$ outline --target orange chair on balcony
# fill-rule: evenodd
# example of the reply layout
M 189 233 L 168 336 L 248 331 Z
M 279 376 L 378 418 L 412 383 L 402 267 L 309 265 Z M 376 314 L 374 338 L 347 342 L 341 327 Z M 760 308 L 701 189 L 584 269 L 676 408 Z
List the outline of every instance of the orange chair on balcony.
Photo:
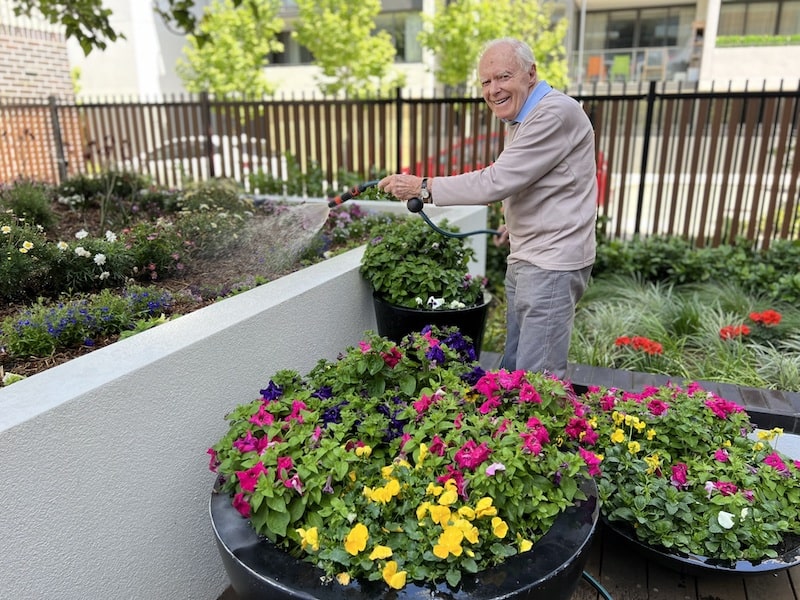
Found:
M 606 79 L 606 70 L 602 55 L 593 55 L 588 58 L 588 61 L 586 73 L 586 80 L 594 82 Z

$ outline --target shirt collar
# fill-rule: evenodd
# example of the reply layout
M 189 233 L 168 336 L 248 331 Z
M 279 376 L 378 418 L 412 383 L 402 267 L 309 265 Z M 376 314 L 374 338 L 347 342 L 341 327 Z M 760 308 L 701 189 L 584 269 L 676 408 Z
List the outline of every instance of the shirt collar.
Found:
M 508 124 L 512 125 L 522 122 L 544 96 L 552 90 L 552 88 L 546 81 L 539 81 L 532 90 L 522 108 L 516 117 L 511 120 L 503 120 Z

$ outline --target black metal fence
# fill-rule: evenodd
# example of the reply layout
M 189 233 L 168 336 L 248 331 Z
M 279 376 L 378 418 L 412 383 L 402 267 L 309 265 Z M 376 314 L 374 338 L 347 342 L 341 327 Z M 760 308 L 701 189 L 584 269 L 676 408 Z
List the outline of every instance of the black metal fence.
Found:
M 382 172 L 405 171 L 433 175 L 453 174 L 487 166 L 502 151 L 505 129 L 478 98 L 447 98 L 313 99 L 297 98 L 228 100 L 204 94 L 165 101 L 111 101 L 75 104 L 53 98 L 27 101 L 0 98 L 0 181 L 11 181 L 21 176 L 56 182 L 78 173 L 93 173 L 112 167 L 148 174 L 157 184 L 180 187 L 187 181 L 223 177 L 238 180 L 248 191 L 258 192 L 249 176 L 261 172 L 287 181 L 295 164 L 304 174 L 315 169 L 330 186 L 339 187 L 344 174 L 361 174 L 367 180 Z M 799 239 L 800 223 L 798 203 L 800 91 L 705 91 L 652 82 L 641 87 L 609 86 L 571 93 L 584 107 L 595 126 L 599 180 L 598 212 L 609 220 L 608 235 L 621 239 L 637 235 L 681 235 L 699 245 L 717 245 L 744 236 L 767 248 L 772 239 Z

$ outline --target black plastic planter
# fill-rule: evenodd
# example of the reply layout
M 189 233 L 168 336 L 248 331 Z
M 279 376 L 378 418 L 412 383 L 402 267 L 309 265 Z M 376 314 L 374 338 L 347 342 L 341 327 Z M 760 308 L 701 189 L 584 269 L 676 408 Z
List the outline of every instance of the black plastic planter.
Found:
M 497 566 L 472 576 L 465 576 L 457 590 L 444 583 L 437 586 L 409 584 L 399 591 L 391 590 L 382 582 L 351 582 L 346 588 L 334 581 L 325 581 L 321 570 L 307 562 L 295 559 L 255 533 L 249 523 L 232 507 L 231 500 L 227 495 L 213 492 L 210 501 L 210 516 L 218 548 L 233 588 L 240 600 L 276 600 L 293 599 L 340 600 L 344 598 L 356 600 L 444 599 L 451 600 L 570 600 L 581 578 L 598 520 L 599 508 L 596 486 L 593 479 L 585 479 L 581 486 L 588 499 L 577 503 L 561 514 L 546 535 L 528 552 L 514 556 Z
M 477 355 L 479 358 L 489 306 L 492 298 L 491 294 L 485 293 L 483 303 L 477 306 L 461 309 L 433 310 L 422 310 L 396 306 L 391 304 L 374 294 L 373 301 L 377 324 L 378 334 L 399 343 L 405 335 L 422 330 L 426 325 L 434 325 L 441 328 L 454 326 L 458 328 L 463 335 L 471 339 Z

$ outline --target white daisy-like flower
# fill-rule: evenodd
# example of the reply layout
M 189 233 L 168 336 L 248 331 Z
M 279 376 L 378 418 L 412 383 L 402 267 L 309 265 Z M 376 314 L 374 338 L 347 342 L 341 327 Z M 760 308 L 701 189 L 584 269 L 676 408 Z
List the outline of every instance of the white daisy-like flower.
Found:
M 68 249 L 68 245 L 67 243 L 63 241 L 59 241 L 56 245 L 56 246 L 60 251 L 64 251 Z
M 105 280 L 109 278 L 110 276 L 110 272 L 106 271 L 104 271 L 100 274 L 99 279 L 101 280 Z
M 117 236 L 113 231 L 109 230 L 108 229 L 105 233 L 105 237 L 107 241 L 112 243 L 116 241 L 117 240 Z
M 77 256 L 87 258 L 91 257 L 91 253 L 81 246 L 79 246 L 74 249 L 74 252 Z
M 3 234 L 10 234 L 11 230 L 11 227 L 7 225 L 4 225 L 0 230 Z
M 106 260 L 106 256 L 101 253 L 99 253 L 94 256 L 94 262 L 99 266 L 101 266 L 105 264 Z
M 82 229 L 75 234 L 76 239 L 83 239 L 87 237 L 88 236 L 88 232 L 86 230 Z

